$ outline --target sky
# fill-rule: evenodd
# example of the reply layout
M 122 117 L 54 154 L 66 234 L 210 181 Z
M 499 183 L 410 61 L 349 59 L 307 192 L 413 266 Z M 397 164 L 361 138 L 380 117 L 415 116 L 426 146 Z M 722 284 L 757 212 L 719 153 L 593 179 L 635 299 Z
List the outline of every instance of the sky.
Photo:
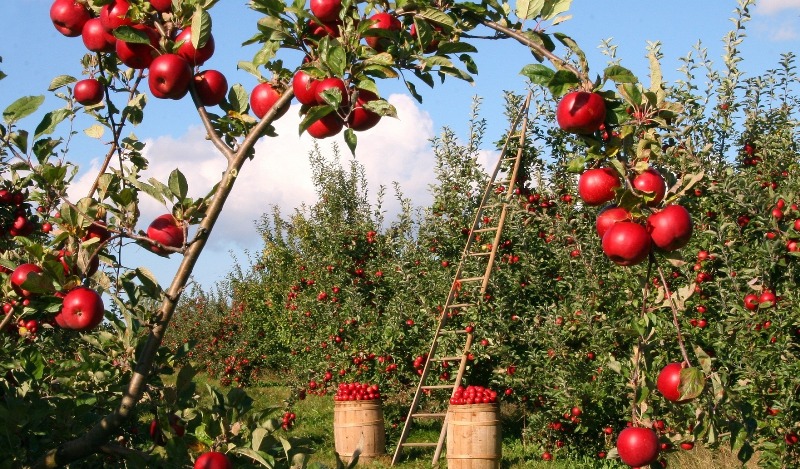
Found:
M 480 53 L 474 55 L 479 71 L 473 84 L 450 80 L 432 90 L 417 82 L 424 101 L 418 104 L 397 79 L 378 82 L 380 93 L 398 109 L 398 119 L 384 119 L 372 130 L 360 133 L 356 159 L 364 165 L 373 196 L 379 186 L 391 187 L 395 181 L 418 207 L 430 202 L 429 185 L 433 183 L 434 157 L 428 141 L 447 126 L 463 137 L 466 132 L 473 96 L 482 98 L 481 116 L 487 119 L 486 162 L 492 166 L 490 145 L 507 130 L 502 113 L 503 90 L 525 93 L 525 80 L 519 73 L 523 66 L 535 61 L 526 48 L 510 41 L 473 41 Z M 608 60 L 597 50 L 602 40 L 611 39 L 624 65 L 643 79 L 647 73 L 646 48 L 649 40 L 662 42 L 662 66 L 665 79 L 672 82 L 679 77 L 680 60 L 698 44 L 707 49 L 709 58 L 720 68 L 724 36 L 730 29 L 735 0 L 674 0 L 667 2 L 632 0 L 573 0 L 571 19 L 547 30 L 561 32 L 575 39 L 585 51 L 593 74 L 602 71 Z M 256 254 L 262 244 L 254 223 L 275 204 L 285 213 L 316 199 L 307 157 L 314 140 L 297 134 L 299 104 L 275 124 L 279 138 L 261 140 L 256 149 L 256 157 L 245 166 L 223 214 L 195 270 L 194 280 L 207 287 L 224 278 L 235 258 L 247 266 L 247 253 Z M 0 7 L 0 69 L 9 76 L 0 82 L 0 109 L 20 96 L 45 94 L 51 79 L 64 73 L 80 77 L 80 58 L 86 52 L 80 38 L 65 38 L 53 28 L 48 15 L 51 0 L 5 0 Z M 224 168 L 224 160 L 206 139 L 189 98 L 179 101 L 149 99 L 145 122 L 131 131 L 147 143 L 145 155 L 151 162 L 147 174 L 163 180 L 178 166 L 189 179 L 190 196 L 197 197 L 206 193 Z M 741 50 L 743 61 L 740 67 L 752 77 L 776 66 L 782 53 L 800 50 L 800 0 L 762 0 L 754 9 Z M 250 90 L 257 82 L 246 72 L 235 70 L 238 60 L 250 60 L 257 49 L 240 45 L 254 34 L 259 16 L 247 8 L 245 0 L 223 0 L 211 10 L 217 52 L 204 67 L 221 70 L 231 83 L 240 83 Z M 92 141 L 82 135 L 72 145 L 71 158 L 82 166 L 72 195 L 85 193 L 105 151 L 101 141 Z M 127 256 L 148 265 L 165 287 L 178 265 L 177 255 L 167 260 L 133 246 Z M 148 200 L 141 206 L 142 227 L 169 208 Z M 340 137 L 318 141 L 324 155 L 332 156 L 331 146 L 338 143 L 344 163 L 352 157 Z M 60 107 L 64 103 L 48 96 L 42 112 Z M 75 122 L 79 132 L 93 123 L 84 115 Z M 21 124 L 34 128 L 38 120 L 33 115 Z M 397 206 L 388 205 L 389 218 Z

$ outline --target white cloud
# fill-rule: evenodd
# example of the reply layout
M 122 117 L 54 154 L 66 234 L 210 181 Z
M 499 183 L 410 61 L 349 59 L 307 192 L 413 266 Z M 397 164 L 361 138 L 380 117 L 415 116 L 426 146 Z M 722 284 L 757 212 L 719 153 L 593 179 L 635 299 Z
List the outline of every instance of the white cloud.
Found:
M 786 10 L 800 9 L 800 0 L 762 0 L 756 5 L 755 12 L 756 14 L 767 15 L 774 15 L 782 12 Z

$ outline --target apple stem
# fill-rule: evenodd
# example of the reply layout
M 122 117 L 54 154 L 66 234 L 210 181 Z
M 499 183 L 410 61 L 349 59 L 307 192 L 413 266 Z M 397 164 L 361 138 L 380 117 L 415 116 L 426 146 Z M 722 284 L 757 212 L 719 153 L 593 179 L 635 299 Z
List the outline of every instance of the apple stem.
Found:
M 667 283 L 661 266 L 657 266 L 657 268 L 661 282 L 665 290 L 669 302 L 673 317 L 673 323 L 676 327 L 678 344 L 682 354 L 685 363 L 691 367 L 691 364 L 684 342 L 681 329 L 679 324 L 677 306 Z

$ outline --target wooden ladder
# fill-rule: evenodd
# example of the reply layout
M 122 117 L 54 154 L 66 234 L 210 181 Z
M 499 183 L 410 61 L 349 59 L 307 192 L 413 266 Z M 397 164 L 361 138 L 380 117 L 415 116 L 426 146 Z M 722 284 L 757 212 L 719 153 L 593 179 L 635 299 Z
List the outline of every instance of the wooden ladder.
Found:
M 470 328 L 462 329 L 448 328 L 448 319 L 456 312 L 470 308 L 479 308 L 486 293 L 508 211 L 508 207 L 514 193 L 527 131 L 527 115 L 532 94 L 529 93 L 508 134 L 493 172 L 485 188 L 449 291 L 447 295 L 431 345 L 392 460 L 392 465 L 398 463 L 403 448 L 435 448 L 431 465 L 436 465 L 441 455 L 447 432 L 447 414 L 443 412 L 418 412 L 422 396 L 437 390 L 451 390 L 448 399 L 453 396 L 462 382 L 468 361 L 468 357 L 473 341 L 473 332 Z M 443 423 L 437 442 L 407 442 L 413 421 L 420 419 L 441 419 Z M 458 370 L 451 384 L 427 384 L 433 363 L 458 363 Z M 440 341 L 444 338 L 451 338 L 464 336 L 463 348 L 449 356 L 445 353 L 439 355 Z M 516 135 L 518 139 L 516 156 L 507 157 L 508 145 Z M 465 301 L 463 292 L 471 287 L 473 295 Z M 491 249 L 479 249 L 488 245 L 486 238 L 491 239 Z M 516 133 L 521 121 L 521 129 Z

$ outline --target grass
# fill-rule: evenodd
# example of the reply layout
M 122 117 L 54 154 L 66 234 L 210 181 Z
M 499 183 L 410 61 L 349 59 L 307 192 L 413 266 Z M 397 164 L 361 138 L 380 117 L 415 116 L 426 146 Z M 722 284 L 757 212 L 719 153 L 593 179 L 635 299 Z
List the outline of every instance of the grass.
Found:
M 295 403 L 292 410 L 298 415 L 295 426 L 291 431 L 292 436 L 306 438 L 314 452 L 310 458 L 310 467 L 335 468 L 336 464 L 333 423 L 334 407 L 331 396 L 311 396 Z M 616 460 L 601 460 L 590 458 L 580 460 L 572 459 L 560 459 L 557 452 L 551 462 L 532 457 L 518 438 L 506 438 L 503 443 L 502 469 L 612 469 L 629 467 Z M 734 455 L 725 449 L 709 450 L 698 445 L 692 451 L 674 451 L 667 454 L 668 467 L 674 469 L 732 469 L 742 467 Z M 289 397 L 289 390 L 275 381 L 268 384 L 246 388 L 247 392 L 254 400 L 253 408 L 258 409 L 278 405 Z M 401 460 L 396 467 L 400 469 L 426 469 L 432 466 L 432 450 L 413 448 L 404 452 Z M 436 441 L 440 429 L 435 423 L 426 428 L 418 424 L 409 441 Z M 373 469 L 387 469 L 391 467 L 391 460 L 396 441 L 387 441 L 387 455 L 365 465 Z M 206 381 L 215 386 L 219 386 L 216 381 L 207 379 L 204 375 L 198 375 L 198 382 Z M 210 399 L 203 387 L 199 387 L 201 401 Z M 441 467 L 447 467 L 446 457 L 443 453 L 439 462 Z M 745 467 L 749 468 L 757 466 L 755 457 Z M 174 382 L 174 377 L 164 376 L 164 383 Z

